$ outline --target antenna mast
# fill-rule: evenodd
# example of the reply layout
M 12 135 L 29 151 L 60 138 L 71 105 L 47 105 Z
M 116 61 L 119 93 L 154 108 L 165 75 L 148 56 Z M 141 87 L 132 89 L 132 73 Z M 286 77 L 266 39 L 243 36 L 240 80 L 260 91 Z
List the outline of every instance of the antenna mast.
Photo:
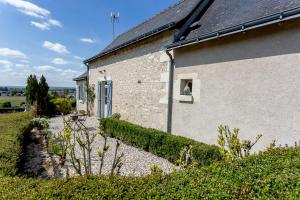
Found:
M 113 26 L 113 41 L 115 38 L 115 24 L 120 22 L 119 21 L 120 16 L 119 12 L 117 13 L 111 12 L 111 22 Z

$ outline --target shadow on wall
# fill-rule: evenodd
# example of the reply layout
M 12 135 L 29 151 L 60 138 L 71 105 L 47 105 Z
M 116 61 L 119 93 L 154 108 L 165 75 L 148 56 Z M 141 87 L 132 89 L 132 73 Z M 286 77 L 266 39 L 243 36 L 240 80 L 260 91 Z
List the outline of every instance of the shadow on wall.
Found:
M 229 36 L 188 47 L 177 49 L 175 52 L 176 67 L 189 67 L 197 65 L 205 65 L 225 62 L 242 60 L 259 58 L 275 56 L 289 54 L 300 53 L 300 20 L 294 20 L 294 21 L 281 24 L 277 24 L 255 30 L 247 31 L 246 33 Z

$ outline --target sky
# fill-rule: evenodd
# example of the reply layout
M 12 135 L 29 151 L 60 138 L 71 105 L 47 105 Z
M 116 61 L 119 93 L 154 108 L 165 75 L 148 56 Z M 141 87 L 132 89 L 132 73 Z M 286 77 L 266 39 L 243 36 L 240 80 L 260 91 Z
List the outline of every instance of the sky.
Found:
M 35 74 L 39 77 L 43 74 L 46 78 L 49 86 L 74 86 L 73 78 L 83 73 L 86 69 L 82 61 L 97 54 L 107 45 L 112 41 L 112 26 L 110 18 L 111 12 L 120 13 L 120 20 L 116 27 L 116 35 L 120 34 L 158 13 L 175 3 L 178 0 L 0 0 L 0 86 L 25 86 L 28 75 Z

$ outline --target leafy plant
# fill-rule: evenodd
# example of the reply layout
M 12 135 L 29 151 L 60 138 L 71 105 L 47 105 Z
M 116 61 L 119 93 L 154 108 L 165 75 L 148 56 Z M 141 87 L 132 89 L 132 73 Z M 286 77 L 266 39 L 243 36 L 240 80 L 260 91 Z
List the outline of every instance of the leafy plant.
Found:
M 57 135 L 53 135 L 53 138 L 51 138 L 52 143 L 51 148 L 52 146 L 52 151 L 55 155 L 59 156 L 60 161 L 60 165 L 64 165 L 66 161 L 68 150 L 70 147 L 71 135 L 71 131 L 70 127 L 65 124 L 67 123 L 64 123 L 64 127 L 63 131 L 59 132 Z
M 262 136 L 261 134 L 257 135 L 256 139 L 253 143 L 249 140 L 245 140 L 241 141 L 239 137 L 239 129 L 235 128 L 231 131 L 229 127 L 230 126 L 224 126 L 222 125 L 218 127 L 218 144 L 220 145 L 221 149 L 221 153 L 223 157 L 227 160 L 233 160 L 246 157 L 250 155 L 250 152 L 252 148 L 259 140 Z
M 185 147 L 181 150 L 180 154 L 180 158 L 177 160 L 177 164 L 182 168 L 180 169 L 186 169 L 192 167 L 197 166 L 197 164 L 194 160 L 192 155 L 192 151 L 193 147 L 194 146 L 190 145 Z
M 55 109 L 56 113 L 60 113 L 59 114 L 63 113 L 64 115 L 68 114 L 72 111 L 72 107 L 71 103 L 68 99 L 62 98 L 54 98 L 56 99 L 52 99 L 51 102 L 55 105 Z
M 161 176 L 162 174 L 163 176 L 163 169 L 162 169 L 157 165 L 154 164 L 150 166 L 151 174 L 152 175 L 156 176 L 157 175 Z
M 35 118 L 31 120 L 31 124 L 33 127 L 42 128 L 40 129 L 45 129 L 49 128 L 49 124 L 47 119 L 45 118 Z
M 121 114 L 119 113 L 115 113 L 111 115 L 111 118 L 118 119 L 122 118 L 121 117 Z

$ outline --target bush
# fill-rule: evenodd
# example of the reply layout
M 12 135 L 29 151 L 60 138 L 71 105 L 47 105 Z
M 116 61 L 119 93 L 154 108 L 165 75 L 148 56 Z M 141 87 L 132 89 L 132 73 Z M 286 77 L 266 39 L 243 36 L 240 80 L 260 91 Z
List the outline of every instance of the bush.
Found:
M 0 107 L 7 108 L 8 108 L 12 107 L 11 102 L 7 101 L 2 102 L 0 103 Z
M 25 102 L 21 102 L 20 105 L 20 107 L 25 107 L 26 105 L 26 103 Z
M 76 108 L 76 99 L 72 99 L 70 100 L 72 108 Z
M 25 158 L 24 151 L 25 153 L 25 141 L 26 143 L 25 137 L 30 133 L 31 127 L 29 126 L 31 118 L 32 118 L 30 114 L 26 113 L 15 113 L 11 114 L 1 114 L 0 117 L 0 177 L 4 175 L 8 175 L 13 176 L 21 172 L 23 163 Z
M 49 128 L 49 124 L 47 120 L 48 119 L 42 118 L 34 118 L 36 119 L 32 119 L 30 124 L 31 124 L 32 127 L 35 127 L 43 129 L 48 128 Z
M 192 155 L 195 161 L 202 166 L 210 165 L 213 162 L 221 159 L 221 155 L 218 147 L 214 145 L 209 145 L 195 141 L 191 139 L 186 138 L 169 134 L 162 131 L 157 130 L 148 128 L 144 128 L 140 126 L 124 121 L 112 118 L 107 118 L 100 121 L 110 137 L 118 138 L 128 144 L 142 149 L 164 158 L 174 163 L 180 158 L 180 153 L 182 149 L 188 146 L 192 145 Z
M 55 106 L 55 112 L 58 114 L 62 113 L 65 114 L 69 114 L 72 110 L 72 108 L 71 101 L 68 100 L 64 98 L 54 98 L 56 99 L 52 99 L 51 101 Z
M 139 178 L 131 177 L 87 176 L 72 178 L 68 180 L 57 180 L 55 179 L 47 181 L 19 178 L 3 178 L 0 182 L 0 194 L 2 199 L 105 199 L 300 199 L 300 148 L 293 149 L 288 147 L 287 149 L 275 149 L 256 155 L 244 159 L 226 163 L 215 163 L 210 166 L 199 169 L 191 169 L 183 172 L 179 172 L 164 176 L 159 174 Z

